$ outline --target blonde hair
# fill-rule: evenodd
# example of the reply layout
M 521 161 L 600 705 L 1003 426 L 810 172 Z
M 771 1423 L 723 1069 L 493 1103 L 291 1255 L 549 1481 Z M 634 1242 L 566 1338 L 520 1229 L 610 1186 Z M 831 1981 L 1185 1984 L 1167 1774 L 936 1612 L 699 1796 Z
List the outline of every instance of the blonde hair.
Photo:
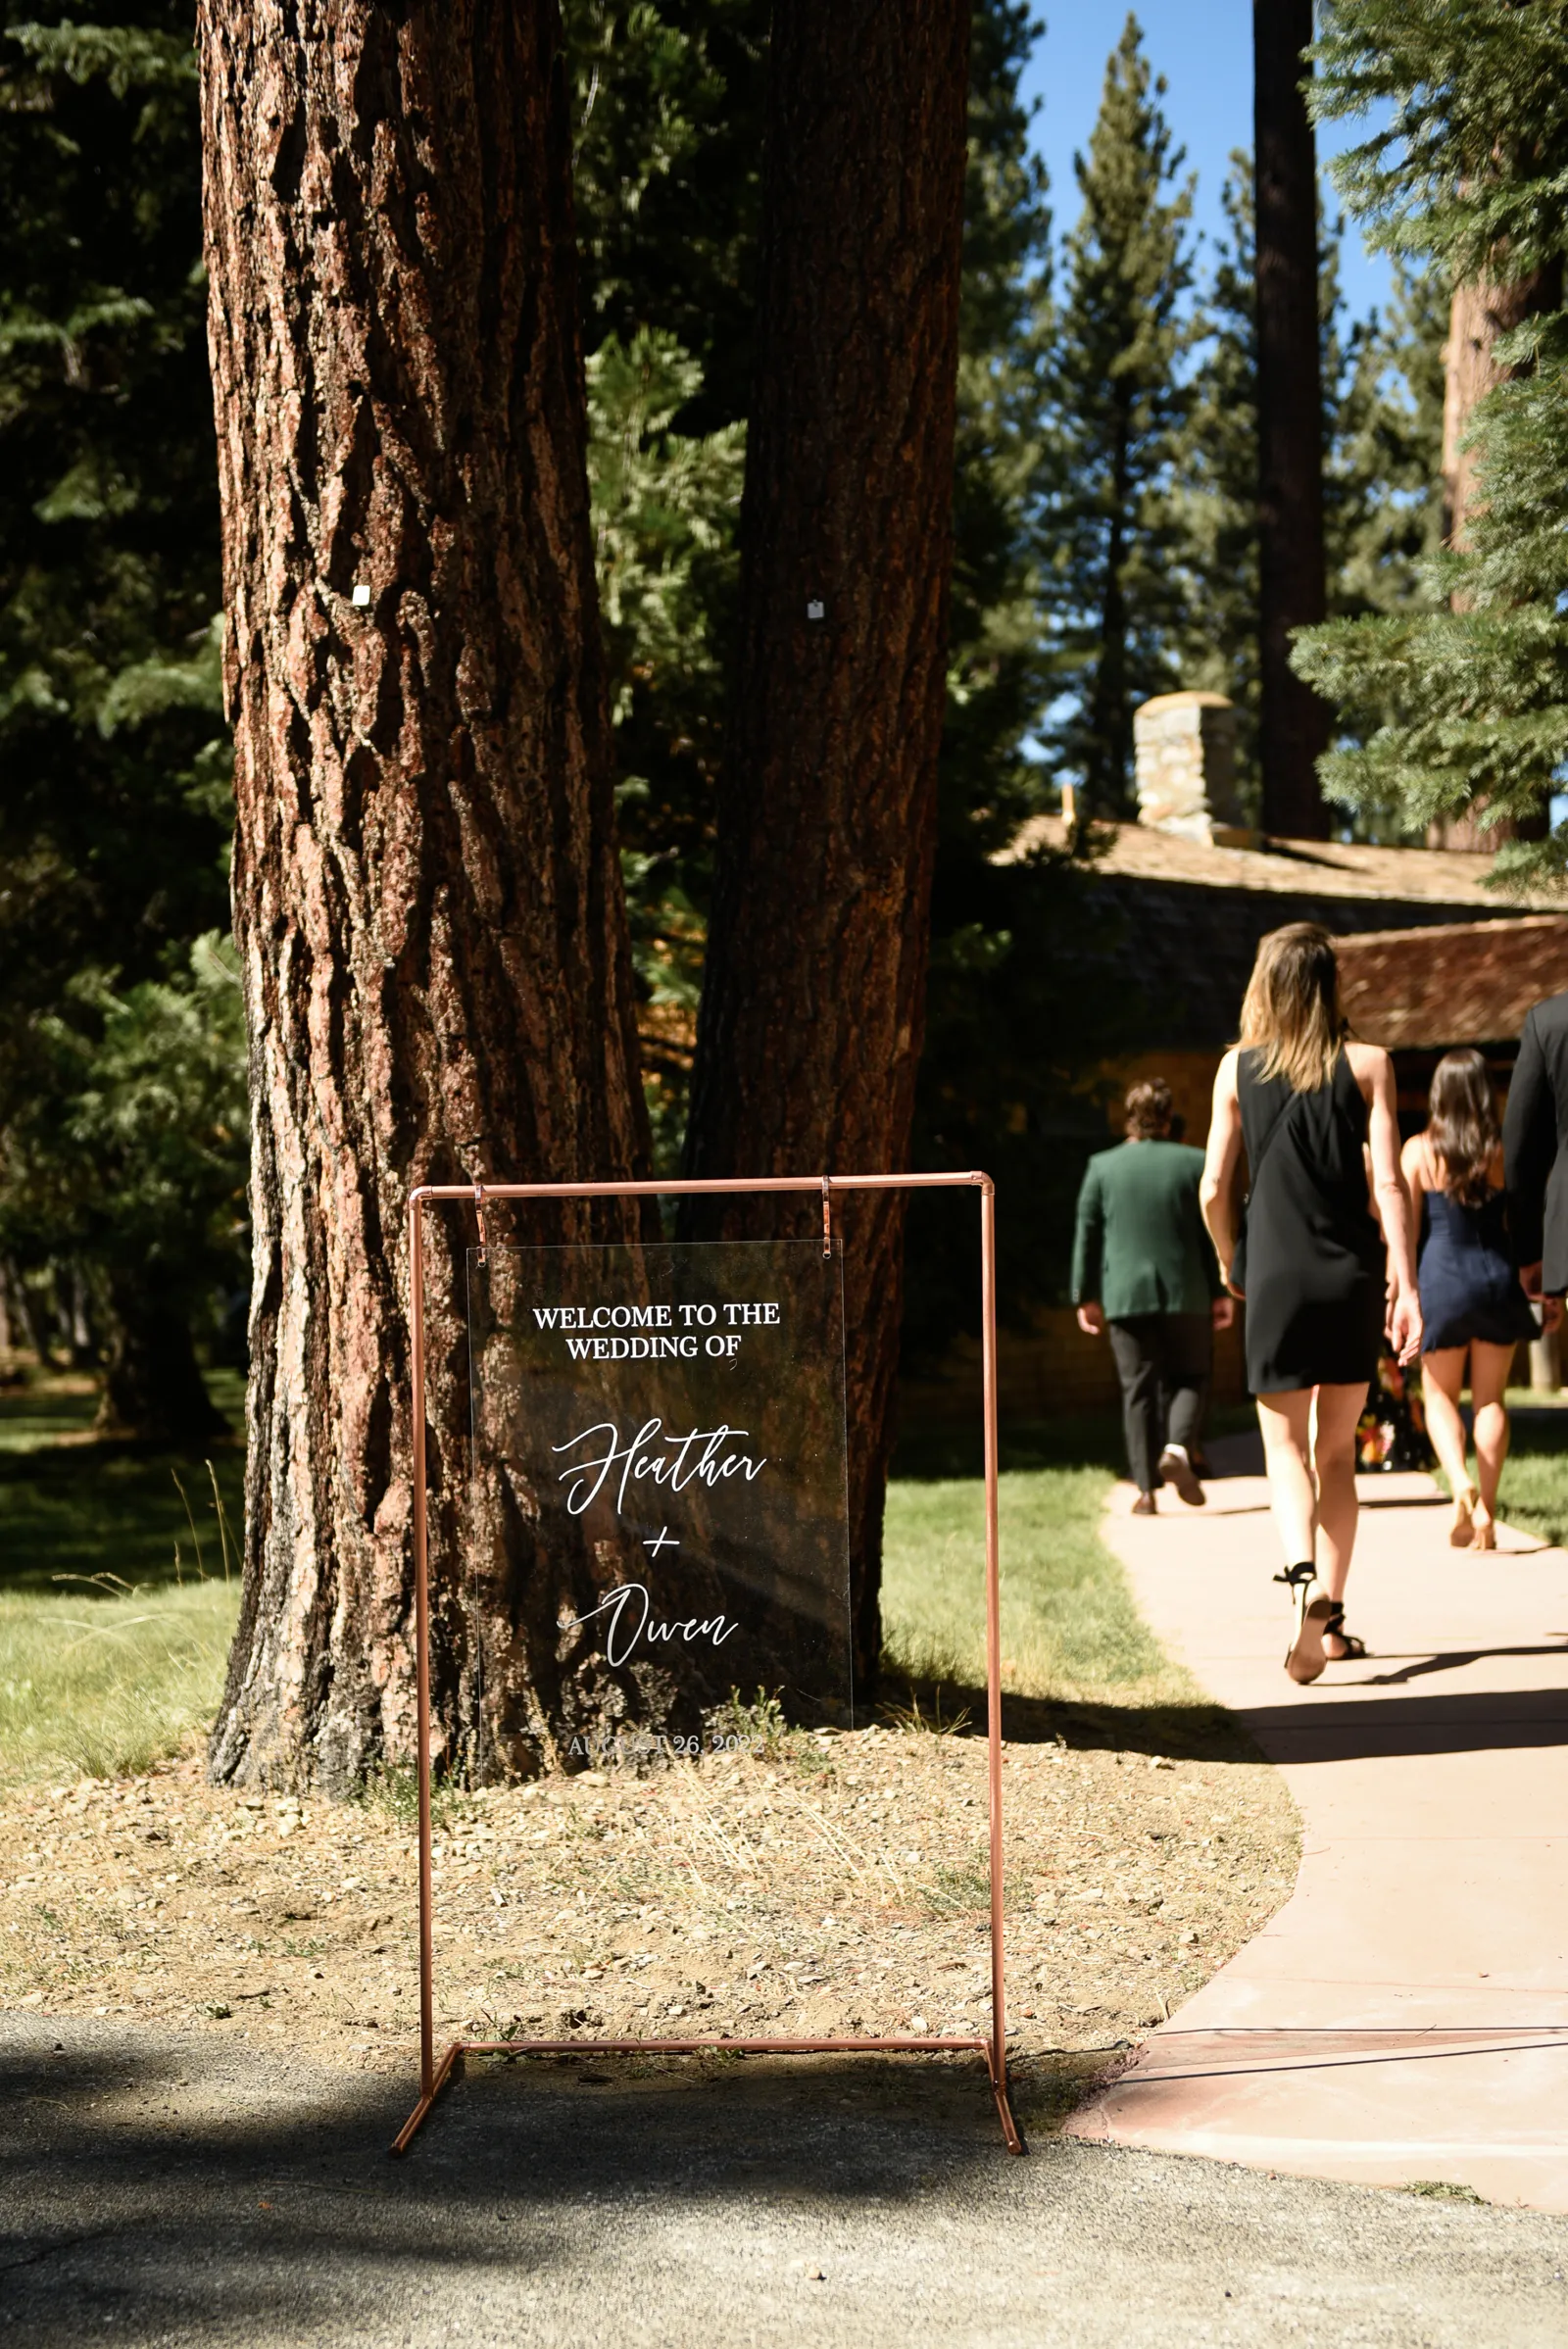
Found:
M 1261 941 L 1242 1007 L 1240 1044 L 1260 1050 L 1263 1081 L 1282 1075 L 1295 1092 L 1312 1092 L 1331 1081 L 1347 1028 L 1340 1006 L 1338 967 L 1329 932 L 1315 923 L 1293 923 L 1266 935 Z

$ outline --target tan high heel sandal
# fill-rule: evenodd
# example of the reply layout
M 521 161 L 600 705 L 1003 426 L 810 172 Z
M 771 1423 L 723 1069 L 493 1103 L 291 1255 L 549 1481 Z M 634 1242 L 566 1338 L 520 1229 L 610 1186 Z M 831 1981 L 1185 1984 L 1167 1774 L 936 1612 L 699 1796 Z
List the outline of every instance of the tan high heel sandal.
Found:
M 1495 1524 L 1494 1520 L 1475 1527 L 1470 1546 L 1473 1550 L 1494 1552 L 1496 1548 Z
M 1449 1545 L 1459 1549 L 1475 1546 L 1473 1514 L 1480 1498 L 1479 1489 L 1471 1484 L 1467 1484 L 1453 1498 L 1453 1520 L 1448 1539 Z

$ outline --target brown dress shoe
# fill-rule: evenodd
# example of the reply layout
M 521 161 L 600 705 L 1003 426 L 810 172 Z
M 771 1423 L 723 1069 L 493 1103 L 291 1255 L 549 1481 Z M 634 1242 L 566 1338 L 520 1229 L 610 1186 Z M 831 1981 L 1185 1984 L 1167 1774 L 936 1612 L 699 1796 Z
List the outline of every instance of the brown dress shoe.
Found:
M 1160 1455 L 1158 1466 L 1162 1481 L 1173 1486 L 1183 1502 L 1190 1506 L 1204 1506 L 1205 1497 L 1202 1486 L 1186 1449 L 1180 1445 L 1167 1444 Z
M 1131 1514 L 1139 1516 L 1149 1516 L 1156 1513 L 1155 1497 L 1152 1492 L 1141 1491 L 1132 1504 Z

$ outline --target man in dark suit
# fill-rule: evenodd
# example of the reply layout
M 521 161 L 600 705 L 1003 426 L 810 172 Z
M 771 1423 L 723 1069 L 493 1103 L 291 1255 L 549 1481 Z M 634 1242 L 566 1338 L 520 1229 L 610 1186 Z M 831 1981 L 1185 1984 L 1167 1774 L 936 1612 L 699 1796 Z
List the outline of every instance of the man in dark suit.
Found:
M 1510 1221 L 1526 1293 L 1533 1297 L 1568 1295 L 1568 993 L 1536 1003 L 1527 1015 L 1506 1106 L 1503 1135 Z
M 1169 1139 L 1173 1097 L 1163 1079 L 1135 1084 L 1126 1097 L 1126 1141 L 1089 1161 L 1078 1201 L 1071 1292 L 1080 1327 L 1091 1336 L 1108 1332 L 1121 1387 L 1130 1472 L 1138 1490 L 1134 1513 L 1153 1514 L 1157 1484 L 1168 1481 L 1189 1505 L 1200 1505 L 1205 1495 L 1194 1463 L 1211 1373 L 1212 1330 L 1229 1326 L 1235 1309 L 1222 1285 L 1198 1199 L 1204 1153 Z

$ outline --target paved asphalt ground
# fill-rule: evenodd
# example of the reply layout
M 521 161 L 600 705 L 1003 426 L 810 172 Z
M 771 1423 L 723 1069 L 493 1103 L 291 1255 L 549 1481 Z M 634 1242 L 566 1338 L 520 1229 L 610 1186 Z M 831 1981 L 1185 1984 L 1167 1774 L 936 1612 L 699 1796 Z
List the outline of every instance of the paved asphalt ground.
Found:
M 738 2062 L 704 2080 L 683 2072 L 633 2080 L 608 2064 L 476 2069 L 448 2098 L 405 2163 L 384 2151 L 413 2098 L 401 2080 L 322 2071 L 221 2038 L 50 2021 L 12 2012 L 0 2018 L 0 2341 L 207 2344 L 575 2349 L 791 2344 L 791 2349 L 1005 2349 L 1387 2344 L 1393 2349 L 1561 2349 L 1568 2340 L 1568 2220 L 1455 2201 L 1298 2179 L 1041 2136 L 1025 2161 L 1002 2152 L 989 2096 L 974 2074 L 935 2063 Z

